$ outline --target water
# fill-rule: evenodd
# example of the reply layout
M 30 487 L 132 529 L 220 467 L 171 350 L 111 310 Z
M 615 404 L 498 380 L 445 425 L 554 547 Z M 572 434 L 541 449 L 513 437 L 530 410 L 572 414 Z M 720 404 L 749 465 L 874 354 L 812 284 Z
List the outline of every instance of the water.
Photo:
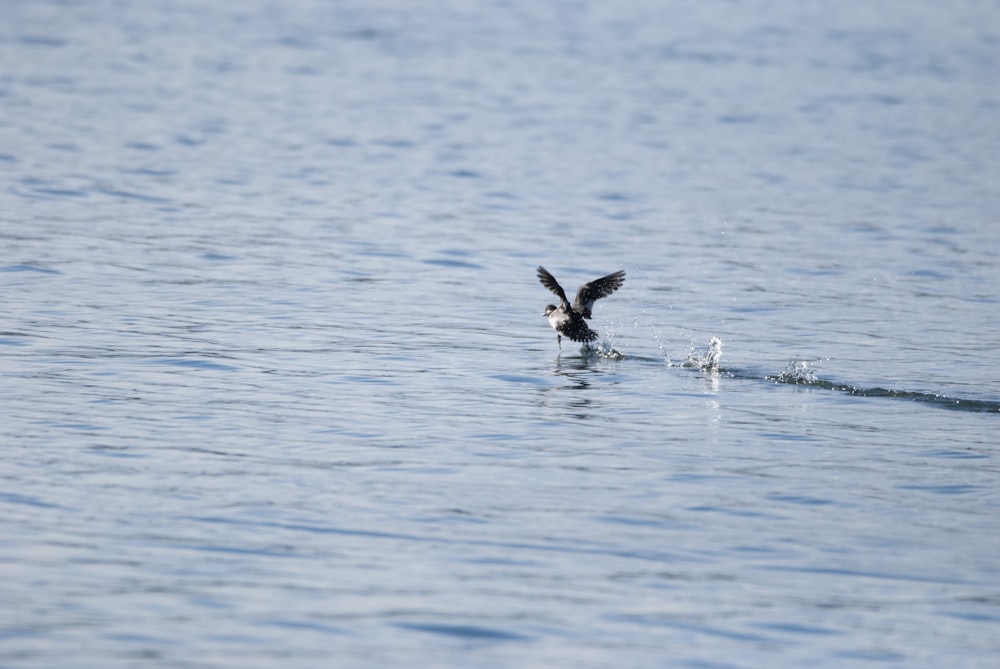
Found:
M 1000 12 L 993 3 L 657 3 L 617 3 L 157 3 L 4 3 L 0 66 L 0 394 L 0 664 L 11 667 L 536 666 L 609 667 L 990 667 L 1000 654 L 1000 497 L 997 492 L 998 364 Z M 533 276 L 542 263 L 567 287 L 624 268 L 626 285 L 594 310 L 604 355 L 559 348 L 541 312 L 551 296 Z

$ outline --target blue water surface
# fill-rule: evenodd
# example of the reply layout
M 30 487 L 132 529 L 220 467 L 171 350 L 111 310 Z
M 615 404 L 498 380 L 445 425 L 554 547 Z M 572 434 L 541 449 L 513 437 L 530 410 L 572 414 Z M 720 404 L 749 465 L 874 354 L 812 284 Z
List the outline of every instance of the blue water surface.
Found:
M 2 667 L 713 667 L 995 667 L 1000 657 L 1000 358 L 1000 188 L 1000 8 L 994 3 L 611 2 L 69 2 L 4 3 L 0 48 L 0 659 Z M 595 306 L 598 352 L 557 340 L 540 312 L 553 298 L 534 276 L 544 264 L 572 294 L 580 283 L 624 268 L 625 286 Z

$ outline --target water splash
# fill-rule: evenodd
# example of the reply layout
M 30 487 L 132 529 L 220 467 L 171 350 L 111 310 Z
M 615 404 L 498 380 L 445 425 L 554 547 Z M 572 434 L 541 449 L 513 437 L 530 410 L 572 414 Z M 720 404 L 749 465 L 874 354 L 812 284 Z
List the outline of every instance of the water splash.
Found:
M 603 342 L 595 348 L 595 353 L 601 357 L 611 360 L 623 360 L 626 356 L 615 348 L 609 343 Z
M 623 360 L 626 356 L 614 347 L 617 337 L 617 331 L 614 322 L 608 322 L 605 327 L 605 337 L 598 343 L 593 345 L 589 344 L 585 345 L 588 351 L 603 358 L 613 360 Z
M 777 383 L 809 385 L 817 383 L 817 378 L 813 362 L 801 360 L 799 361 L 790 361 L 782 372 L 776 377 L 767 377 Z
M 622 360 L 626 358 L 626 355 L 614 348 L 614 338 L 613 334 L 596 343 L 589 342 L 582 344 L 579 351 L 581 356 L 584 358 L 598 357 L 611 360 Z
M 672 366 L 671 360 L 658 328 L 653 323 L 649 323 L 648 327 L 664 361 L 667 366 Z M 639 318 L 635 318 L 632 325 L 636 328 L 640 328 L 640 322 Z
M 682 367 L 692 368 L 696 368 L 707 371 L 718 371 L 721 360 L 723 343 L 720 337 L 715 336 L 710 339 L 706 348 L 700 351 L 694 350 L 689 351 L 688 356 Z

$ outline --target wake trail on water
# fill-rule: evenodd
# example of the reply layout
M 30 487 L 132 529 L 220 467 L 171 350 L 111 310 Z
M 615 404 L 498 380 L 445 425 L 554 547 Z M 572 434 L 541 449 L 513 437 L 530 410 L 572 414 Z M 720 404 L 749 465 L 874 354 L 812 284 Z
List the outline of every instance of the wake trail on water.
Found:
M 704 348 L 691 347 L 684 362 L 676 363 L 671 361 L 657 331 L 653 327 L 653 335 L 663 356 L 662 360 L 647 357 L 627 355 L 614 348 L 614 336 L 589 349 L 590 353 L 605 359 L 614 360 L 634 359 L 649 362 L 664 362 L 667 366 L 701 370 L 708 373 L 727 376 L 731 378 L 762 381 L 778 384 L 802 386 L 844 393 L 852 396 L 870 398 L 886 398 L 910 401 L 948 410 L 977 413 L 1000 413 L 1000 401 L 955 397 L 944 394 L 878 387 L 865 387 L 848 383 L 839 383 L 819 378 L 812 361 L 794 360 L 789 362 L 783 371 L 775 375 L 755 373 L 748 370 L 725 368 L 721 366 L 723 342 L 719 336 L 712 336 Z
M 782 384 L 798 385 L 840 392 L 859 397 L 890 398 L 913 401 L 951 410 L 981 413 L 1000 413 L 1000 402 L 967 398 L 956 398 L 943 394 L 876 387 L 865 387 L 829 381 L 818 377 L 810 361 L 792 361 L 780 374 L 773 376 L 765 376 L 764 380 Z

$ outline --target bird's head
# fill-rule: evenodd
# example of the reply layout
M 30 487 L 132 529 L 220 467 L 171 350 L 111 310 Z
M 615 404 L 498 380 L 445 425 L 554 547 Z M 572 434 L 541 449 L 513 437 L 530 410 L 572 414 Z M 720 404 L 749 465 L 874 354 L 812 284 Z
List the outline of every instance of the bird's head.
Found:
M 542 315 L 547 317 L 548 316 L 552 313 L 558 309 L 555 305 L 550 304 L 546 306 L 544 311 Z

